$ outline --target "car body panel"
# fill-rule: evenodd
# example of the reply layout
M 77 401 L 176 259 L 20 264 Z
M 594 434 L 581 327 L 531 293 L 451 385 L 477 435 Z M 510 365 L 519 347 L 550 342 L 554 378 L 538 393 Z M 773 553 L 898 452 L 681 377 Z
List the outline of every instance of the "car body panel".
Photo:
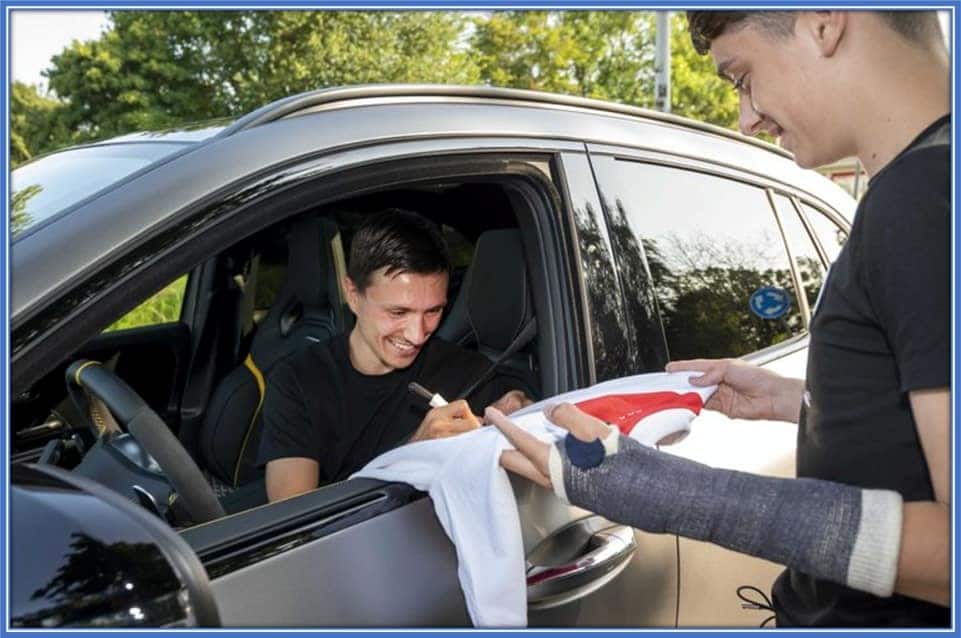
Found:
M 775 578 L 784 570 L 784 566 L 735 552 L 716 545 L 680 537 L 681 593 L 679 625 L 689 627 L 758 626 L 772 613 L 764 610 L 745 608 L 736 593 L 739 586 L 749 585 L 768 593 Z M 704 411 L 692 423 L 692 431 L 682 442 L 664 449 L 670 453 L 717 467 L 770 476 L 789 478 L 795 477 L 796 424 L 778 421 L 730 419 L 717 412 Z M 761 359 L 758 364 L 781 375 L 797 378 L 804 378 L 807 358 L 807 340 L 806 336 Z M 711 578 L 703 578 L 704 565 L 711 565 Z M 705 600 L 718 601 L 709 607 L 698 603 Z M 763 455 L 756 454 L 756 450 L 765 450 Z
M 212 584 L 224 627 L 388 627 L 469 626 L 470 622 L 457 579 L 457 561 L 454 549 L 433 515 L 433 506 L 428 498 L 416 502 L 212 580 Z M 262 605 L 267 591 L 271 602 L 269 606 Z
M 9 600 L 11 624 L 22 627 L 97 626 L 218 626 L 219 617 L 206 574 L 195 554 L 171 528 L 146 510 L 96 482 L 55 467 L 24 464 L 13 467 L 9 507 L 17 525 L 11 529 L 11 571 L 16 586 Z

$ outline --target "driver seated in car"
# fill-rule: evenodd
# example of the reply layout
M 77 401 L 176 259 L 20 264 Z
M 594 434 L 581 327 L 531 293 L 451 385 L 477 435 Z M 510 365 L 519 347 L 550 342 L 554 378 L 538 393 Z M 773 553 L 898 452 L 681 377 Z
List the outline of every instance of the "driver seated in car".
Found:
M 531 403 L 525 383 L 502 368 L 465 398 L 428 410 L 427 401 L 409 392 L 408 384 L 414 381 L 444 397 L 455 397 L 490 368 L 490 361 L 480 354 L 432 337 L 446 305 L 451 261 L 443 236 L 431 222 L 413 212 L 394 209 L 372 215 L 354 233 L 343 289 L 357 323 L 350 332 L 310 346 L 276 367 L 269 377 L 263 409 L 264 429 L 257 463 L 266 465 L 266 489 L 270 502 L 297 495 L 327 483 L 343 480 L 385 451 L 408 442 L 452 436 L 481 426 L 478 414 L 491 404 L 507 414 Z

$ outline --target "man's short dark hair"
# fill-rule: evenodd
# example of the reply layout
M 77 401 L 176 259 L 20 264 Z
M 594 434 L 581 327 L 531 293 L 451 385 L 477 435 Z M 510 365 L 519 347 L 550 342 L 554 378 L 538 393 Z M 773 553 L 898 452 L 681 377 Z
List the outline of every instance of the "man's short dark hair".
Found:
M 375 213 L 363 221 L 353 235 L 347 274 L 360 291 L 364 291 L 370 283 L 371 274 L 386 267 L 386 275 L 408 272 L 418 274 L 451 273 L 451 260 L 447 246 L 437 226 L 417 213 L 405 209 L 392 208 Z
M 735 30 L 751 24 L 772 35 L 784 37 L 793 34 L 797 11 L 688 11 L 687 15 L 691 40 L 696 50 L 701 54 L 707 54 L 714 39 L 729 30 Z M 936 11 L 876 11 L 890 28 L 911 42 L 924 46 L 941 37 Z

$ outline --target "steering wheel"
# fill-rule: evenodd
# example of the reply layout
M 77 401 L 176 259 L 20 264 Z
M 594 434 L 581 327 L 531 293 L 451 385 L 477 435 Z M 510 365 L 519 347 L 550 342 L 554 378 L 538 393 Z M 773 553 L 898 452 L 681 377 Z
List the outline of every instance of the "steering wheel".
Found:
M 102 401 L 122 429 L 130 433 L 150 456 L 156 461 L 179 496 L 186 511 L 195 522 L 202 523 L 222 517 L 225 513 L 213 490 L 192 458 L 163 421 L 136 392 L 110 370 L 95 361 L 79 360 L 69 364 L 66 372 L 67 384 L 85 390 Z

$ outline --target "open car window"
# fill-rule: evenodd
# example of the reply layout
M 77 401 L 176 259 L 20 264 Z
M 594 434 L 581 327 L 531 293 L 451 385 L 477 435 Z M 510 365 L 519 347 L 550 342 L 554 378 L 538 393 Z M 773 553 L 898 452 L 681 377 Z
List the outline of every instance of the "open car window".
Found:
M 153 295 L 144 302 L 105 329 L 104 332 L 109 332 L 175 322 L 179 321 L 181 314 L 188 275 L 183 275 Z

